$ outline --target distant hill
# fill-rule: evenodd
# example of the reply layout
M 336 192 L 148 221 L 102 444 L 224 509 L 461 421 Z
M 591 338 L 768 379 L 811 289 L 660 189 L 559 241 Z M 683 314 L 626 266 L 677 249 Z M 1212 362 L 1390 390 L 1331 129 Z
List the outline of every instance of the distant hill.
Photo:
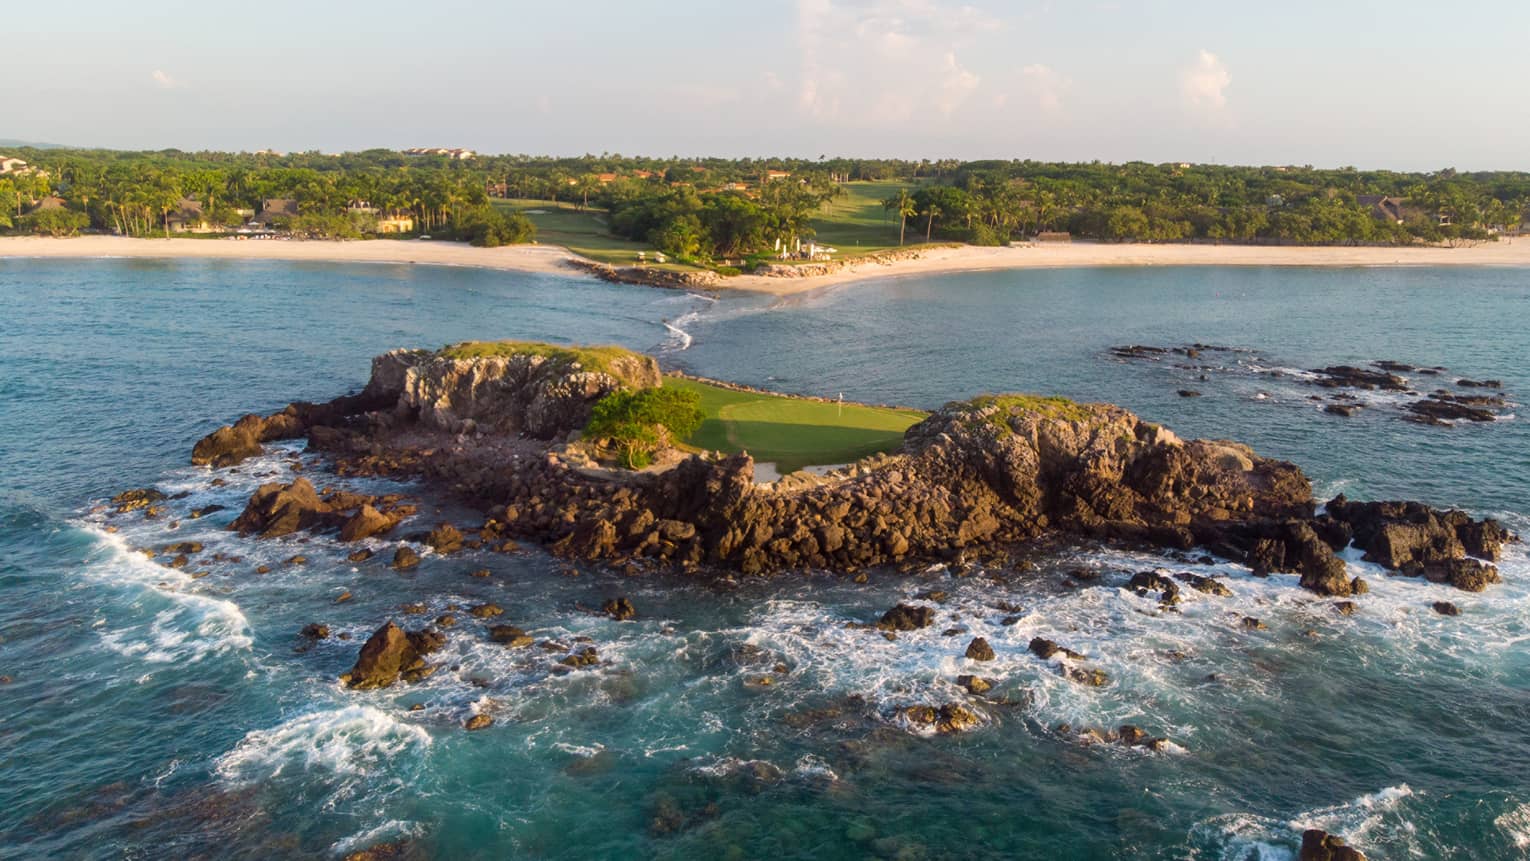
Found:
M 69 148 L 67 145 L 11 139 L 0 138 L 0 148 L 21 148 L 25 147 L 39 149 L 60 149 Z

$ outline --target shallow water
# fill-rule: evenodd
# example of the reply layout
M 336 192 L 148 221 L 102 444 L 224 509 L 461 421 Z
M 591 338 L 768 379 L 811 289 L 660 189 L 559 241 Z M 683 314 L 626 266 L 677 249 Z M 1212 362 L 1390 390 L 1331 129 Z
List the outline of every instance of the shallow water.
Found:
M 382 840 L 407 839 L 421 857 L 1291 858 L 1304 826 L 1342 832 L 1374 858 L 1523 858 L 1530 849 L 1530 594 L 1530 563 L 1520 545 L 1502 565 L 1506 583 L 1478 596 L 1384 574 L 1352 557 L 1373 588 L 1350 618 L 1281 577 L 1257 580 L 1235 564 L 1190 567 L 1225 576 L 1233 598 L 1187 594 L 1173 614 L 1121 587 L 1133 572 L 1182 562 L 1080 546 L 1037 555 L 1030 570 L 880 576 L 861 586 L 817 574 L 718 586 L 665 578 L 631 581 L 535 553 L 431 556 L 411 574 L 343 560 L 350 549 L 326 538 L 247 541 L 223 529 L 255 485 L 302 470 L 319 484 L 342 484 L 296 445 L 280 446 L 212 486 L 213 473 L 183 465 L 194 439 L 243 412 L 340 394 L 363 384 L 369 356 L 390 348 L 490 336 L 623 343 L 696 373 L 793 391 L 928 407 L 985 390 L 1026 390 L 1119 402 L 1186 435 L 1226 436 L 1303 464 L 1322 492 L 1415 497 L 1498 515 L 1530 533 L 1530 440 L 1520 418 L 1449 430 L 1408 425 L 1382 397 L 1352 420 L 1323 414 L 1298 375 L 1266 373 L 1389 358 L 1502 381 L 1516 398 L 1529 391 L 1530 274 L 1523 271 L 1175 269 L 984 273 L 861 284 L 801 298 L 701 297 L 567 279 L 443 268 L 144 261 L 0 261 L 0 672 L 15 678 L 0 688 L 0 855 L 8 857 L 335 857 Z M 459 618 L 437 674 L 419 685 L 355 694 L 337 685 L 363 639 L 387 617 L 416 626 L 447 611 Z M 902 705 L 964 701 L 954 676 L 974 671 L 997 682 L 971 734 L 928 737 L 897 714 Z M 948 593 L 935 626 L 892 641 L 843 627 L 932 588 Z M 1114 343 L 1238 346 L 1206 370 L 1110 359 Z M 122 488 L 149 484 L 186 495 L 157 520 L 106 517 L 92 506 Z M 1058 640 L 1111 677 L 1102 689 L 1074 684 L 1025 648 L 1034 635 Z M 487 600 L 559 652 L 492 645 L 464 608 Z M 1058 724 L 1106 730 L 1128 722 L 1173 740 L 1166 752 L 1085 744 Z M 135 552 L 187 539 L 208 545 L 184 573 Z M 583 611 L 616 594 L 632 597 L 640 619 L 620 624 Z M 555 663 L 587 636 L 602 665 L 566 673 Z M 303 650 L 297 631 L 315 620 L 342 634 Z M 427 496 L 417 524 L 469 516 Z M 961 655 L 973 635 L 990 640 L 997 660 L 977 665 Z M 467 734 L 460 723 L 479 711 L 495 717 L 492 728 Z M 1458 619 L 1429 611 L 1436 599 L 1460 604 Z M 228 508 L 194 521 L 185 513 L 212 503 Z M 358 489 L 419 489 L 369 481 Z

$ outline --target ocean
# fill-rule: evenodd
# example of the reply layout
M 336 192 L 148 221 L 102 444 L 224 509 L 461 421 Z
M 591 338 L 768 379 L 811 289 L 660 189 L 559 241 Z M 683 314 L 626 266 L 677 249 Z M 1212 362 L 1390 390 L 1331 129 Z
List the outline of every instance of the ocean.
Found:
M 187 465 L 194 440 L 240 415 L 358 390 L 374 353 L 481 337 L 624 344 L 687 372 L 790 392 L 927 408 L 983 392 L 1025 391 L 1118 403 L 1185 436 L 1228 438 L 1303 465 L 1321 497 L 1410 498 L 1496 517 L 1530 535 L 1530 434 L 1519 402 L 1530 393 L 1530 271 L 1515 269 L 1122 268 L 985 272 L 869 281 L 793 297 L 689 294 L 558 277 L 456 268 L 226 261 L 0 260 L 0 676 L 0 858 L 331 858 L 390 841 L 414 858 L 1004 858 L 1293 859 L 1303 827 L 1340 833 L 1373 859 L 1530 858 L 1530 564 L 1524 544 L 1508 549 L 1501 583 L 1478 595 L 1385 573 L 1349 553 L 1350 568 L 1372 584 L 1350 617 L 1281 576 L 1259 579 L 1232 562 L 1193 568 L 1226 575 L 1231 599 L 1187 592 L 1177 613 L 1123 588 L 1133 572 L 1184 562 L 1082 544 L 1038 553 L 1026 571 L 881 573 L 865 584 L 810 571 L 764 580 L 632 579 L 540 553 L 431 555 L 411 573 L 345 560 L 352 547 L 320 535 L 258 542 L 225 529 L 255 486 L 300 472 L 322 485 L 416 496 L 421 527 L 472 516 L 415 484 L 338 478 L 296 441 L 220 474 Z M 1356 416 L 1326 414 L 1311 369 L 1381 360 L 1448 368 L 1439 377 L 1409 375 L 1422 390 L 1464 379 L 1499 380 L 1510 401 L 1499 421 L 1442 428 L 1406 423 L 1400 395 L 1360 391 Z M 412 628 L 448 612 L 459 618 L 433 677 L 377 692 L 349 692 L 337 682 L 370 632 L 391 617 Z M 556 653 L 496 646 L 462 609 L 488 600 L 537 638 L 596 647 L 601 665 L 565 673 Z M 974 671 L 995 682 L 972 732 L 933 737 L 898 715 L 904 705 L 968 701 L 954 678 Z M 931 589 L 947 593 L 934 626 L 889 640 L 846 627 Z M 1039 635 L 1086 654 L 1111 680 L 1100 689 L 1072 683 L 1026 648 Z M 160 518 L 108 517 L 101 506 L 115 492 L 143 485 L 178 495 Z M 1084 742 L 1078 731 L 1128 724 L 1171 740 L 1163 751 Z M 139 550 L 202 541 L 206 551 L 180 571 Z M 619 623 L 583 610 L 617 595 L 631 598 L 639 618 Z M 1111 346 L 1201 347 L 1197 353 L 1121 359 Z M 961 655 L 970 636 L 986 636 L 998 657 L 978 667 Z M 333 636 L 311 644 L 298 634 L 307 623 L 327 624 Z M 467 733 L 461 723 L 481 711 L 494 726 Z M 1456 618 L 1429 609 L 1443 599 L 1461 607 Z

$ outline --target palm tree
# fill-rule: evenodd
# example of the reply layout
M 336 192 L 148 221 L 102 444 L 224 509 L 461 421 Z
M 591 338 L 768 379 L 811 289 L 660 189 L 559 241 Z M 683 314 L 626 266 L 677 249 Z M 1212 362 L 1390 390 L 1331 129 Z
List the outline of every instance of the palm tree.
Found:
M 926 206 L 927 223 L 926 238 L 926 243 L 930 242 L 931 238 L 933 222 L 936 218 L 943 214 L 939 206 L 932 202 Z
M 896 212 L 900 218 L 900 247 L 904 244 L 905 231 L 907 218 L 916 214 L 917 209 L 913 198 L 906 188 L 899 190 L 898 194 L 883 201 L 882 205 L 884 209 Z

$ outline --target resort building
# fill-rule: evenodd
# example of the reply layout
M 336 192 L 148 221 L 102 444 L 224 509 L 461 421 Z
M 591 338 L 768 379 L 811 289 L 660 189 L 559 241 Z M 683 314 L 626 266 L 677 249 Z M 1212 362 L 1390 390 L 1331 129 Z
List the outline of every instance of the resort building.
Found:
M 1357 195 L 1356 200 L 1358 205 L 1368 210 L 1376 218 L 1402 224 L 1406 218 L 1402 199 L 1383 195 Z
M 260 209 L 251 221 L 252 226 L 270 229 L 279 222 L 283 222 L 299 215 L 297 201 L 290 199 L 267 199 L 262 201 Z
M 67 205 L 65 200 L 55 195 L 49 195 L 34 203 L 28 212 L 29 214 L 41 211 L 50 210 L 59 210 L 66 209 Z
M 403 154 L 407 156 L 445 156 L 455 160 L 467 160 L 475 157 L 475 152 L 469 149 L 455 148 L 423 147 L 404 149 Z
M 28 163 L 19 158 L 0 156 L 0 174 L 24 173 L 28 171 Z
M 201 234 L 217 232 L 221 229 L 207 221 L 202 203 L 190 197 L 183 197 L 179 203 L 176 211 L 169 213 L 166 219 L 166 226 L 171 233 L 182 233 Z
M 415 227 L 415 220 L 412 214 L 405 211 L 390 211 L 377 217 L 376 232 L 380 234 L 398 234 L 414 232 Z

